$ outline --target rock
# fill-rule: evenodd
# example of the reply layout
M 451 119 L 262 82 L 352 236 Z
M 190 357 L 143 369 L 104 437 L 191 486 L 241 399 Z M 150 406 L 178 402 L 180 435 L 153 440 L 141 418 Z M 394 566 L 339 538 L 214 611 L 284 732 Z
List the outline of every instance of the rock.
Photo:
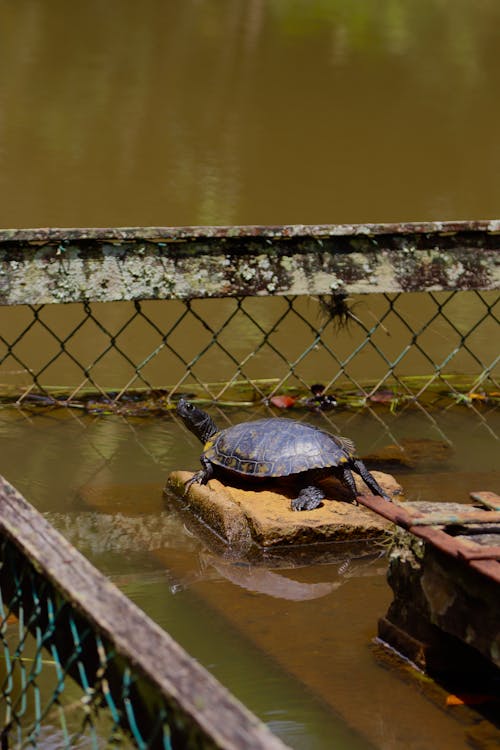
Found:
M 442 441 L 421 438 L 419 439 L 404 439 L 398 444 L 389 444 L 371 454 L 363 455 L 363 461 L 369 468 L 376 467 L 385 467 L 413 469 L 418 468 L 430 468 L 437 465 L 441 466 L 449 461 L 452 456 L 451 446 Z
M 389 528 L 390 524 L 364 508 L 341 500 L 350 496 L 341 483 L 332 479 L 322 484 L 329 497 L 338 496 L 339 500 L 325 499 L 323 506 L 314 510 L 297 512 L 291 510 L 290 499 L 295 493 L 285 488 L 264 486 L 258 490 L 224 485 L 216 479 L 211 479 L 207 486 L 192 485 L 187 496 L 190 511 L 230 546 L 245 553 L 253 544 L 265 549 L 277 547 L 314 544 L 334 541 L 363 540 L 379 537 Z M 166 489 L 174 493 L 177 499 L 183 500 L 184 484 L 193 474 L 177 471 L 169 475 Z M 374 472 L 374 476 L 389 495 L 402 490 L 394 478 L 380 472 Z M 359 477 L 359 489 L 365 492 L 367 488 Z

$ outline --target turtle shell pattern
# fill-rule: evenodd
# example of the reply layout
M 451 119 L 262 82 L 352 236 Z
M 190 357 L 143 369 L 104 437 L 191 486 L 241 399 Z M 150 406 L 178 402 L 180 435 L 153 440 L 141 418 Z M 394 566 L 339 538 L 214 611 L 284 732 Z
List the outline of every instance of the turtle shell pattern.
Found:
M 269 418 L 235 425 L 215 433 L 205 444 L 203 454 L 211 463 L 237 473 L 249 476 L 268 477 L 282 477 L 312 470 L 332 468 L 350 462 L 355 452 L 354 444 L 348 439 L 334 436 L 312 425 L 284 418 Z

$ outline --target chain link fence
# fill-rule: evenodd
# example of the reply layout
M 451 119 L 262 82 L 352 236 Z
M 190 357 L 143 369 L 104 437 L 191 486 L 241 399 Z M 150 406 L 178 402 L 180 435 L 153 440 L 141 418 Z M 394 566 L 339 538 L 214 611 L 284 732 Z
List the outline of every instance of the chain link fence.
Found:
M 0 308 L 0 391 L 21 403 L 45 396 L 76 402 L 91 394 L 118 404 L 130 391 L 159 392 L 168 400 L 183 391 L 211 401 L 258 401 L 285 392 L 307 394 L 312 384 L 321 383 L 327 391 L 360 403 L 375 398 L 382 391 L 392 391 L 394 398 L 423 400 L 436 393 L 460 400 L 497 398 L 499 389 L 499 349 L 494 345 L 498 332 L 500 296 L 496 292 L 464 291 L 338 296 L 237 297 L 233 299 L 140 301 L 108 303 L 75 303 L 67 305 L 31 305 Z
M 75 405 L 91 395 L 115 405 L 137 392 L 160 395 L 164 403 L 181 392 L 214 402 L 253 402 L 289 392 L 306 397 L 315 383 L 356 405 L 385 399 L 392 405 L 408 399 L 424 403 L 436 395 L 469 402 L 498 399 L 499 358 L 497 345 L 500 287 L 498 268 L 500 222 L 470 222 L 354 226 L 214 227 L 87 230 L 0 230 L 0 393 L 21 402 L 56 398 Z

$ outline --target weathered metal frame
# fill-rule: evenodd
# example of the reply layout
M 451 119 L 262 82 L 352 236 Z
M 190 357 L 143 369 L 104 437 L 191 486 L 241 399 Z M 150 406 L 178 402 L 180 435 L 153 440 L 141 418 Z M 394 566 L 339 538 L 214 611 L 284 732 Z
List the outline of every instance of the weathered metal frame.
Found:
M 170 731 L 172 750 L 183 748 L 223 750 L 286 750 L 286 745 L 275 736 L 172 638 L 151 620 L 88 561 L 61 535 L 5 480 L 0 476 L 0 539 L 15 548 L 19 561 L 26 571 L 26 587 L 30 586 L 30 577 L 35 576 L 48 585 L 65 605 L 66 616 L 58 618 L 57 627 L 48 628 L 43 606 L 36 612 L 29 600 L 28 592 L 20 591 L 26 625 L 32 631 L 51 631 L 44 644 L 47 649 L 56 646 L 59 652 L 70 656 L 73 650 L 70 621 L 82 623 L 85 630 L 95 635 L 96 640 L 86 647 L 87 674 L 82 676 L 77 670 L 69 670 L 89 697 L 94 695 L 94 686 L 106 681 L 111 694 L 123 672 L 133 672 L 135 686 L 130 697 L 134 725 L 148 736 L 156 725 L 160 714 L 166 714 Z M 101 660 L 97 652 L 99 642 L 105 642 L 116 656 L 103 677 Z M 3 574 L 0 578 L 2 596 L 9 598 L 14 582 Z M 158 731 L 148 742 L 148 748 L 164 748 L 162 733 Z M 124 717 L 123 728 L 129 731 L 132 724 L 127 710 Z M 117 687 L 117 702 L 121 697 Z
M 500 288 L 500 220 L 351 225 L 299 225 L 277 226 L 112 228 L 98 229 L 54 229 L 0 230 L 0 305 L 159 299 L 186 299 L 205 297 L 386 292 L 478 289 L 487 290 Z

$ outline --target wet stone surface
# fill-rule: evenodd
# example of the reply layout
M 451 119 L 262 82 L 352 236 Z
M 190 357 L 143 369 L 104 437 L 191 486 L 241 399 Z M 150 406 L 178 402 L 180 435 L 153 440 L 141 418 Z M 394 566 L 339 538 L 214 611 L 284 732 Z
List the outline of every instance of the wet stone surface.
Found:
M 334 479 L 322 484 L 328 495 L 322 506 L 314 510 L 297 512 L 291 510 L 290 499 L 295 496 L 293 489 L 278 487 L 251 489 L 227 486 L 215 479 L 210 480 L 207 486 L 191 485 L 187 497 L 183 497 L 185 483 L 193 474 L 176 470 L 169 475 L 166 490 L 174 495 L 182 504 L 187 504 L 191 512 L 236 551 L 244 555 L 255 545 L 262 548 L 288 547 L 292 555 L 294 545 L 304 545 L 338 541 L 356 541 L 381 537 L 391 525 L 369 511 L 351 503 L 344 488 Z M 392 476 L 374 471 L 375 478 L 389 495 L 401 492 L 401 487 Z M 366 490 L 360 479 L 359 491 Z

